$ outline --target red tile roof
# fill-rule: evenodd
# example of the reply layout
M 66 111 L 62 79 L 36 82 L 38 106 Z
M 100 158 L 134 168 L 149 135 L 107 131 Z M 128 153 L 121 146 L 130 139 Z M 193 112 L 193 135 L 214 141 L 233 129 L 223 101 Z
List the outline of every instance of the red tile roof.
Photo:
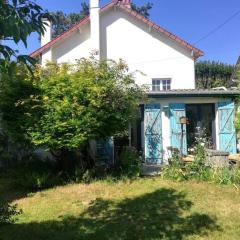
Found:
M 101 7 L 100 13 L 103 13 L 111 8 L 116 5 L 121 9 L 129 14 L 134 17 L 148 25 L 150 27 L 161 33 L 170 39 L 171 39 L 182 46 L 194 52 L 196 57 L 204 56 L 204 52 L 197 48 L 193 46 L 179 37 L 171 33 L 170 32 L 151 21 L 147 19 L 143 16 L 130 8 L 126 7 L 124 3 L 114 0 L 112 2 L 106 5 L 102 8 Z M 87 16 L 69 29 L 51 41 L 30 54 L 30 56 L 34 58 L 39 56 L 43 52 L 51 47 L 61 40 L 67 38 L 70 34 L 78 29 L 82 26 L 90 22 L 90 18 L 91 17 Z M 123 0 L 124 2 L 128 0 Z

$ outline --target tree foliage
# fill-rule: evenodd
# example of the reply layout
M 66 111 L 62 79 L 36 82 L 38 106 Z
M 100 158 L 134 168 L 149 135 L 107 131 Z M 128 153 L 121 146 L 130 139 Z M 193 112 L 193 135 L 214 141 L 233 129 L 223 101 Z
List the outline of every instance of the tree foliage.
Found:
M 52 27 L 53 31 L 53 38 L 57 37 L 59 35 L 65 31 L 85 17 L 89 15 L 89 4 L 85 2 L 84 2 L 82 3 L 81 4 L 81 9 L 79 13 L 73 13 L 65 14 L 64 12 L 60 11 L 55 12 L 51 13 L 54 19 Z M 145 3 L 147 4 L 140 6 L 135 5 L 137 4 L 131 3 L 131 8 L 148 19 L 150 15 L 149 11 L 153 8 L 153 4 L 149 2 Z
M 20 67 L 17 75 L 12 77 L 6 74 L 1 88 L 2 89 L 0 111 L 2 112 L 4 125 L 15 139 L 19 141 L 27 141 L 32 143 L 36 146 L 47 146 L 52 150 L 72 150 L 81 148 L 88 140 L 102 138 L 116 134 L 123 131 L 128 127 L 128 123 L 136 116 L 136 110 L 143 92 L 134 82 L 133 74 L 128 73 L 128 69 L 124 62 L 104 61 L 97 61 L 94 59 L 82 59 L 73 65 L 49 63 L 46 67 L 37 69 L 34 74 L 34 77 L 30 75 Z
M 153 3 L 149 2 L 145 3 L 147 4 L 141 6 L 137 6 L 135 3 L 131 3 L 131 5 L 132 9 L 142 15 L 146 18 L 149 18 L 150 17 L 150 13 L 149 12 L 152 8 L 153 7 Z
M 0 88 L 0 101 L 1 121 L 1 132 L 4 131 L 1 134 L 8 136 L 9 140 L 14 143 L 20 143 L 25 146 L 30 144 L 30 140 L 26 130 L 30 123 L 29 118 L 26 114 L 29 109 L 29 104 L 28 106 L 30 96 L 38 93 L 38 89 L 34 82 L 30 73 L 25 65 L 14 62 L 9 62 L 7 67 L 2 69 L 1 75 Z M 34 109 L 31 109 L 32 117 L 37 117 L 38 110 L 33 114 Z M 21 99 L 21 103 L 19 102 Z
M 239 59 L 235 67 L 234 74 L 234 78 L 237 78 L 234 80 L 236 80 L 239 86 L 240 80 L 240 56 Z
M 122 62 L 117 63 L 104 61 L 100 62 L 93 60 L 82 59 L 75 66 L 65 65 L 60 65 L 51 64 L 46 69 L 42 69 L 40 73 L 39 87 L 42 95 L 33 97 L 37 100 L 35 106 L 43 113 L 36 125 L 29 128 L 29 132 L 35 145 L 46 145 L 53 149 L 76 149 L 90 139 L 97 139 L 102 137 L 111 136 L 121 131 L 127 127 L 129 121 L 134 117 L 139 98 L 139 88 L 135 84 L 131 74 L 128 74 L 126 65 Z
M 84 3 L 81 3 L 81 11 L 78 13 L 73 13 L 65 14 L 64 12 L 60 11 L 54 12 L 50 14 L 52 15 L 54 20 L 53 23 L 52 27 L 53 33 L 52 37 L 54 38 L 61 34 L 62 33 L 67 30 L 73 25 L 78 22 L 85 17 L 89 15 L 89 6 L 86 2 L 82 2 Z
M 28 62 L 32 63 L 35 61 L 27 55 L 19 55 L 17 50 L 13 49 L 7 45 L 7 41 L 12 41 L 17 44 L 21 42 L 27 47 L 27 38 L 31 33 L 36 32 L 40 34 L 44 32 L 44 26 L 41 20 L 44 16 L 45 17 L 51 18 L 47 11 L 43 11 L 41 7 L 34 2 L 29 0 L 10 0 L 8 1 L 0 0 L 0 41 L 3 40 L 3 43 L 0 42 L 0 55 L 2 55 L 1 62 L 3 65 L 5 60 L 10 61 L 11 58 L 14 57 L 19 61 L 26 63 Z
M 233 65 L 212 61 L 198 61 L 195 66 L 196 80 L 196 84 L 197 88 L 206 89 L 217 87 L 221 87 L 222 86 L 227 87 L 229 86 L 234 69 Z

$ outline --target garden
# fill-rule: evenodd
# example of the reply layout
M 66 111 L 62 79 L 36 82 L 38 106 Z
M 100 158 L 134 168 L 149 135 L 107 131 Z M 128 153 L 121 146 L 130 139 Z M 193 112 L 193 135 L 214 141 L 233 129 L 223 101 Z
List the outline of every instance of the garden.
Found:
M 92 153 L 92 141 L 112 137 L 120 142 L 128 139 L 129 123 L 136 121 L 139 114 L 139 103 L 145 100 L 144 89 L 135 84 L 134 73 L 130 73 L 127 65 L 123 60 L 115 61 L 108 60 L 98 61 L 93 54 L 89 59 L 79 59 L 73 64 L 58 64 L 50 61 L 43 67 L 38 65 L 38 61 L 3 44 L 10 39 L 17 44 L 22 43 L 27 47 L 27 38 L 33 31 L 43 35 L 44 28 L 41 18 L 52 17 L 33 1 L 15 1 L 0 1 L 0 37 L 6 41 L 0 42 L 0 104 L 1 120 L 0 143 L 0 240 L 77 239 L 223 239 L 239 239 L 240 233 L 240 167 L 234 166 L 214 169 L 207 165 L 204 145 L 196 141 L 193 161 L 187 165 L 178 154 L 173 154 L 168 165 L 164 166 L 156 177 L 144 177 L 142 173 L 142 156 L 136 149 L 124 146 L 118 156 L 118 161 L 113 165 L 100 162 Z
M 177 156 L 173 156 L 169 164 L 162 169 L 159 176 L 151 177 L 145 177 L 141 175 L 141 163 L 135 150 L 129 149 L 124 152 L 118 168 L 101 171 L 97 168 L 85 171 L 78 169 L 70 175 L 56 171 L 56 166 L 50 162 L 33 161 L 1 172 L 0 183 L 0 194 L 2 199 L 0 225 L 0 235 L 2 239 L 75 239 L 221 239 L 237 239 L 240 235 L 240 169 L 236 167 L 217 169 L 209 168 L 205 163 L 205 153 L 203 145 L 195 145 L 195 159 L 191 164 L 186 164 Z
M 192 180 L 180 182 L 164 179 L 160 176 L 144 178 L 123 178 L 118 180 L 111 177 L 86 183 L 80 182 L 63 184 L 45 189 L 32 191 L 14 186 L 13 179 L 1 174 L 0 194 L 10 205 L 0 208 L 1 214 L 9 222 L 1 223 L 0 230 L 0 238 L 5 240 L 12 239 L 79 239 L 224 239 L 238 239 L 240 234 L 240 196 L 239 189 L 231 185 L 222 185 L 200 182 Z

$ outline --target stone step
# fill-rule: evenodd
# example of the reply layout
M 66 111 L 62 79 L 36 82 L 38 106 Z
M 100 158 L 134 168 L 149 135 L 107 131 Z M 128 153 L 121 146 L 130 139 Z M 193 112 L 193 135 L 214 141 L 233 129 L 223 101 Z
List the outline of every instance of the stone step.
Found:
M 153 176 L 160 175 L 160 171 L 162 167 L 161 165 L 155 165 L 143 164 L 142 167 L 142 174 L 145 176 Z

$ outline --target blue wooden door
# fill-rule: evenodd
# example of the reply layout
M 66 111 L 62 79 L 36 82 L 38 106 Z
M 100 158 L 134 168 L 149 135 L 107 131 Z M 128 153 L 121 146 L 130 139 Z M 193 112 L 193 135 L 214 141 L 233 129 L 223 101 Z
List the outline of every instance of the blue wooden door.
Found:
M 235 114 L 234 107 L 234 102 L 220 102 L 218 103 L 218 107 L 219 135 L 219 149 L 223 151 L 227 151 L 233 154 L 236 153 L 236 135 L 234 123 Z
M 145 151 L 145 160 L 147 164 L 161 164 L 163 159 L 162 142 L 162 136 L 161 115 L 161 109 L 160 104 L 147 104 L 145 105 L 144 114 L 144 119 Z
M 186 155 L 187 154 L 187 150 L 186 131 L 186 125 L 183 125 L 183 133 L 181 129 L 180 118 L 186 116 L 185 105 L 184 103 L 172 103 L 169 105 L 170 109 L 170 118 L 171 138 L 171 146 L 179 149 L 179 151 Z

